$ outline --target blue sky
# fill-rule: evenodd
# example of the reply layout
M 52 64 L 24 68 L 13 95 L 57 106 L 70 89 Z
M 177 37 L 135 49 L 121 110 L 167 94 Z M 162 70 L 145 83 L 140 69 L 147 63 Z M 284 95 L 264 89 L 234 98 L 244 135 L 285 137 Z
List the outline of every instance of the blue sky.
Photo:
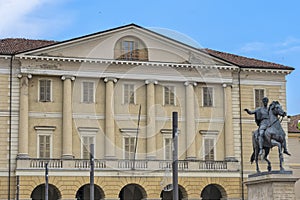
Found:
M 0 0 L 0 38 L 13 37 L 54 40 L 60 41 L 132 23 L 148 28 L 154 27 L 174 30 L 193 39 L 202 47 L 236 54 L 278 63 L 294 67 L 294 72 L 287 76 L 287 103 L 289 115 L 300 114 L 300 94 L 299 90 L 300 66 L 300 1 L 296 0 L 283 1 L 275 0 L 253 0 L 249 1 L 233 0 L 187 0 L 183 1 L 171 0 L 153 0 L 149 1 L 133 0 L 38 0 Z

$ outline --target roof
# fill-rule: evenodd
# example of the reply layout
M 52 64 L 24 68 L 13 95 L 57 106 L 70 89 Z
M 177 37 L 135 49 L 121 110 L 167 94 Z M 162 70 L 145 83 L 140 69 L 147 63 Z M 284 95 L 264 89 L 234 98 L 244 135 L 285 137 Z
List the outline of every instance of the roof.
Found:
M 288 124 L 288 132 L 291 133 L 300 133 L 300 130 L 297 128 L 298 120 L 300 120 L 300 114 L 293 116 L 290 117 L 290 122 Z
M 252 58 L 250 58 L 233 54 L 229 53 L 222 52 L 206 48 L 205 51 L 212 56 L 219 58 L 238 66 L 245 68 L 258 68 L 256 67 L 263 68 L 281 69 L 285 69 L 294 70 L 294 68 L 287 66 L 271 62 L 264 61 Z
M 14 54 L 29 50 L 38 48 L 57 43 L 55 41 L 43 40 L 37 40 L 21 38 L 7 38 L 5 39 L 1 39 L 0 42 L 0 54 Z
M 146 30 L 150 32 L 154 32 L 134 24 L 128 24 L 130 25 L 123 26 L 116 28 L 84 36 L 60 42 L 55 41 L 43 40 L 28 39 L 20 38 L 9 38 L 0 40 L 0 54 L 15 54 L 44 47 L 54 45 L 59 43 L 63 43 L 77 39 L 81 39 L 102 33 L 116 30 L 132 26 Z M 261 68 L 272 69 L 291 70 L 295 68 L 287 66 L 270 62 L 260 60 L 252 58 L 249 58 L 229 53 L 214 50 L 206 48 L 207 49 L 197 49 L 211 56 L 225 61 L 237 66 L 244 68 Z M 169 37 L 156 33 L 158 35 L 163 36 L 167 38 Z M 169 38 L 171 41 L 175 39 Z

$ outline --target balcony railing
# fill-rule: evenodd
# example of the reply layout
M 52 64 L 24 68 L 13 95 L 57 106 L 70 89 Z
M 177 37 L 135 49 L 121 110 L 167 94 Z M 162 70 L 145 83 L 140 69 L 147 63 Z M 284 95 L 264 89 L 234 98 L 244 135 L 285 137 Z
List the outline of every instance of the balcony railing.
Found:
M 111 170 L 115 171 L 122 170 L 133 170 L 152 171 L 167 170 L 172 169 L 172 161 L 160 160 L 129 160 L 109 159 L 105 160 L 99 159 L 94 159 L 94 170 Z M 27 158 L 18 158 L 17 161 L 17 170 L 27 170 L 42 169 L 45 167 L 45 163 L 48 163 L 48 167 L 51 169 L 58 169 L 81 170 L 88 170 L 90 167 L 90 161 L 85 159 L 49 159 Z M 239 171 L 240 167 L 239 162 L 235 161 L 214 161 L 192 160 L 178 160 L 178 170 L 181 171 Z

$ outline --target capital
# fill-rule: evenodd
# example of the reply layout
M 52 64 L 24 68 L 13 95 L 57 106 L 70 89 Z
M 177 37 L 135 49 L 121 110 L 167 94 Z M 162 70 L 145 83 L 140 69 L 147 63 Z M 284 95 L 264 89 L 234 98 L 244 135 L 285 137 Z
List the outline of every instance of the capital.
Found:
M 65 81 L 63 80 L 70 79 L 72 81 L 76 80 L 75 79 L 75 77 L 73 76 L 63 76 L 62 75 L 61 80 Z
M 191 81 L 187 81 L 183 83 L 185 84 L 183 85 L 187 86 L 192 85 L 193 86 L 197 86 L 197 82 Z
M 147 85 L 151 83 L 155 84 L 156 86 L 158 83 L 158 81 L 157 80 L 153 80 L 149 79 L 151 80 L 145 80 L 145 84 Z
M 105 84 L 106 83 L 110 81 L 114 81 L 112 82 L 117 83 L 118 79 L 117 81 L 117 78 L 111 77 L 108 77 L 104 78 L 104 80 Z
M 17 76 L 20 80 L 22 77 L 26 77 L 26 75 L 28 79 L 31 79 L 32 78 L 32 74 L 23 74 L 19 73 Z

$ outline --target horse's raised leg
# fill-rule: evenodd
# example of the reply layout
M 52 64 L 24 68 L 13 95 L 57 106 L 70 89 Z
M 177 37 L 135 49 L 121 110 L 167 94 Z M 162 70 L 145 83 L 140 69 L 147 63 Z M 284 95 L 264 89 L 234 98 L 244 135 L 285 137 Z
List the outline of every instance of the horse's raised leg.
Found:
M 271 141 L 272 145 L 276 146 L 275 145 L 278 147 L 279 161 L 280 171 L 284 171 L 284 169 L 282 165 L 282 164 L 284 160 L 282 151 L 282 147 L 281 143 L 276 141 L 272 139 Z
M 264 148 L 265 152 L 265 154 L 263 158 L 268 164 L 267 168 L 269 172 L 272 170 L 271 162 L 270 162 L 268 158 L 267 158 L 270 151 L 270 148 Z

